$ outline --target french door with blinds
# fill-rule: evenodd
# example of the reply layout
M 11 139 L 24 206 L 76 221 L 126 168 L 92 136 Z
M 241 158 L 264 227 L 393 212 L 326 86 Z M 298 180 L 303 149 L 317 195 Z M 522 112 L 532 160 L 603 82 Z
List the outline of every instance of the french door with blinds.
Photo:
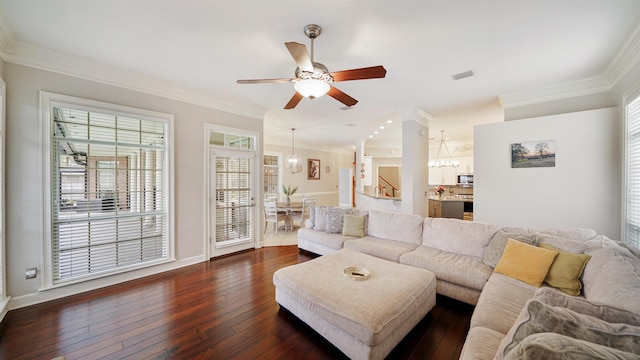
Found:
M 227 139 L 221 143 L 222 147 L 210 145 L 209 156 L 209 210 L 210 256 L 215 257 L 255 247 L 255 230 L 256 216 L 255 195 L 256 189 L 255 162 L 256 154 L 253 148 L 254 141 L 251 137 L 239 136 L 231 136 L 227 133 L 217 133 Z M 229 137 L 238 141 L 229 141 Z

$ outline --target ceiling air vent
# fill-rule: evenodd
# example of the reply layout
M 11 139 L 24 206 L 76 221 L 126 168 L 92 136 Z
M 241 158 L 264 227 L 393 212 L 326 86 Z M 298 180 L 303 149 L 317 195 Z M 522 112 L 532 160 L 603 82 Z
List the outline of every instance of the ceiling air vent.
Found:
M 468 70 L 470 71 L 467 71 L 452 75 L 452 79 L 454 80 L 458 80 L 469 77 L 473 76 L 474 74 L 472 70 Z

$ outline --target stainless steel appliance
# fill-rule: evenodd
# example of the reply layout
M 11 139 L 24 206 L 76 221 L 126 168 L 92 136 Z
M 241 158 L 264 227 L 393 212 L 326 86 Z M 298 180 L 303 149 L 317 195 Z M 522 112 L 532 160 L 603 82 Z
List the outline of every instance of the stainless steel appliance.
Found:
M 458 185 L 467 186 L 472 186 L 474 182 L 474 175 L 472 174 L 460 174 L 458 175 L 457 176 L 457 183 Z

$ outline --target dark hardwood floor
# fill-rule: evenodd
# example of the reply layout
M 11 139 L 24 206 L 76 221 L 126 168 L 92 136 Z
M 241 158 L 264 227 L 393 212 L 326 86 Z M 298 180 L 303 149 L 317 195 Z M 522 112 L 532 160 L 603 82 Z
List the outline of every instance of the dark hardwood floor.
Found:
M 218 259 L 177 270 L 37 305 L 10 311 L 0 325 L 0 359 L 52 359 L 61 355 L 67 359 L 322 359 L 342 359 L 344 355 L 311 329 L 276 303 L 272 275 L 278 268 L 312 259 L 312 254 L 300 254 L 296 246 L 262 248 Z M 404 339 L 389 355 L 388 359 L 458 359 L 469 325 L 472 307 L 454 300 L 439 296 L 435 307 Z

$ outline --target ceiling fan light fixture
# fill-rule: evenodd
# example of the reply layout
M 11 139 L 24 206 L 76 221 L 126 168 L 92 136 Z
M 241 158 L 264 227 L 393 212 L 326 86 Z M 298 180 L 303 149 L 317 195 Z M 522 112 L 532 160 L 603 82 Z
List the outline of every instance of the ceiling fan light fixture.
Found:
M 301 80 L 298 80 L 294 85 L 295 90 L 303 96 L 312 99 L 320 97 L 326 94 L 330 89 L 330 85 L 324 81 L 315 79 L 305 79 Z

